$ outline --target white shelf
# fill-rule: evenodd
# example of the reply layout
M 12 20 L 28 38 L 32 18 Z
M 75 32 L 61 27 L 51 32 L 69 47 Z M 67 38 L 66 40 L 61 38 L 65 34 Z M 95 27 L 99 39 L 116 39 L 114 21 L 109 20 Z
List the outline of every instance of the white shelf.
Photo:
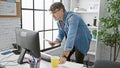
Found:
M 80 13 L 85 13 L 83 14 L 90 13 L 94 13 L 92 14 L 97 13 L 99 12 L 96 11 L 75 11 L 73 12 Z
M 99 27 L 95 26 L 88 26 L 89 29 L 97 29 Z
M 88 50 L 88 54 L 95 55 L 95 52 L 89 52 Z
M 92 37 L 92 41 L 97 41 L 97 39 L 93 39 Z

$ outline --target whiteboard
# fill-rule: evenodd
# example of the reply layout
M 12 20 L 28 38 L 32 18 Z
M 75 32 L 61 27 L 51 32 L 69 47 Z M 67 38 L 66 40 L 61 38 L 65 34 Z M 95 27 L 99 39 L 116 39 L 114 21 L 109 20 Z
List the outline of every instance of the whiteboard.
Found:
M 0 15 L 7 15 L 16 16 L 17 15 L 16 8 L 16 3 L 12 3 L 1 1 L 0 2 Z

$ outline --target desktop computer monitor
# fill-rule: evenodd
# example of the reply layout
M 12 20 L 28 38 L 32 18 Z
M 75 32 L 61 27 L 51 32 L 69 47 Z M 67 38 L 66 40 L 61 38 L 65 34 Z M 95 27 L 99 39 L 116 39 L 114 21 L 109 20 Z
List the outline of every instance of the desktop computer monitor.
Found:
M 30 55 L 36 58 L 39 58 L 40 56 L 40 52 L 39 39 L 39 33 L 34 31 L 24 29 L 16 28 L 15 32 L 16 36 L 16 41 L 18 46 L 19 45 L 21 47 L 21 51 L 20 55 L 18 59 L 18 63 L 20 64 L 25 63 L 23 61 L 25 53 L 27 52 L 31 54 Z

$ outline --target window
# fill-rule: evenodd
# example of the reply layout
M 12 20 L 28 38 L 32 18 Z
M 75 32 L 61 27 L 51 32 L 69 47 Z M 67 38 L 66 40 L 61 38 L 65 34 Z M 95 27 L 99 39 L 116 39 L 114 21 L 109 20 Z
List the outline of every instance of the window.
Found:
M 22 13 L 21 16 L 21 20 L 22 24 L 21 22 L 22 26 L 20 26 L 24 29 L 32 30 L 37 31 L 39 31 L 40 45 L 40 50 L 44 50 L 44 49 L 52 47 L 45 41 L 44 40 L 44 39 L 48 39 L 52 41 L 53 39 L 54 41 L 57 35 L 58 30 L 57 29 L 57 25 L 55 21 L 53 20 L 52 16 L 48 10 L 50 6 L 53 2 L 59 2 L 62 0 L 21 0 L 21 10 L 22 8 L 21 13 Z

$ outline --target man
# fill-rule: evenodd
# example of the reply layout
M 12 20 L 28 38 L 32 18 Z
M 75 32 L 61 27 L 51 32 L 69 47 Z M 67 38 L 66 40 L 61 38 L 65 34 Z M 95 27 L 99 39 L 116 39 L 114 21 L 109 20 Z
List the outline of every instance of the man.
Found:
M 58 21 L 57 23 L 58 27 L 59 34 L 58 35 L 58 36 L 55 41 L 48 43 L 52 46 L 53 46 L 58 43 L 61 43 L 64 37 L 66 38 L 66 42 L 65 43 L 63 56 L 60 59 L 60 63 L 64 63 L 66 60 L 70 61 L 71 54 L 72 55 L 75 51 L 75 56 L 77 64 L 78 63 L 83 63 L 84 56 L 86 55 L 89 49 L 89 47 L 91 39 L 91 35 L 89 29 L 88 30 L 87 26 L 81 18 L 80 16 L 72 12 L 67 12 L 64 7 L 64 5 L 60 2 L 55 2 L 57 3 L 53 3 L 50 8 L 50 10 L 52 14 L 54 19 Z

